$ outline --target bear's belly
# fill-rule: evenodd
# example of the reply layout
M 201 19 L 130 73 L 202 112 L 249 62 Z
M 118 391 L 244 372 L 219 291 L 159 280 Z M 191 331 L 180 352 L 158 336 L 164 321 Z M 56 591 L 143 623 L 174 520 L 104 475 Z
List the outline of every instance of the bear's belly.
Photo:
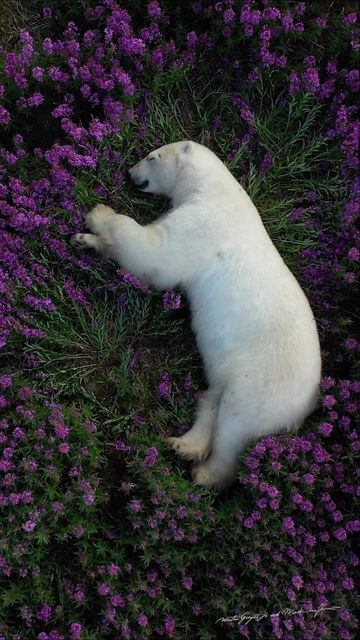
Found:
M 243 281 L 240 275 L 229 273 L 208 274 L 196 282 L 188 292 L 190 300 L 192 316 L 192 325 L 203 360 L 209 384 L 222 382 L 236 374 L 256 379 L 263 386 L 281 384 L 282 379 L 293 380 L 295 385 L 305 378 L 312 379 L 316 385 L 320 377 L 320 350 L 316 324 L 308 302 L 297 282 L 290 273 L 284 272 L 270 284 L 267 280 L 257 277 Z

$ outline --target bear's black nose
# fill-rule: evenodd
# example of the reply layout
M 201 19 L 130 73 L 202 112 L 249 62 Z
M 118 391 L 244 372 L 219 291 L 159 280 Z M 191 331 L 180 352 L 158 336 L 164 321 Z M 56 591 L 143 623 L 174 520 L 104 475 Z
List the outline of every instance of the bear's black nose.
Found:
M 136 179 L 131 179 L 132 184 L 136 187 L 136 188 L 141 190 L 146 188 L 149 184 L 149 180 L 140 181 L 134 180 Z

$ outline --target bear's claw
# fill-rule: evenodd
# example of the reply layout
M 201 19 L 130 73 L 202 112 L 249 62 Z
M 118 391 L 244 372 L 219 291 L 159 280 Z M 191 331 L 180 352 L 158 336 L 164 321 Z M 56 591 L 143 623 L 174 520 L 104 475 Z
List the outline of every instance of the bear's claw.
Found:
M 70 244 L 76 249 L 80 249 L 85 247 L 86 245 L 84 239 L 84 234 L 80 233 L 78 233 L 73 235 L 70 239 Z

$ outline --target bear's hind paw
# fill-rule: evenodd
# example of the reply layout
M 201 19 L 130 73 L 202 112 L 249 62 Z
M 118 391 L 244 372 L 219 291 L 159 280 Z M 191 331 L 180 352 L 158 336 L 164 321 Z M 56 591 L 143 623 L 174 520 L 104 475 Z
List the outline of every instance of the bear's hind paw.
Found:
M 189 440 L 187 440 L 183 437 L 168 437 L 166 440 L 167 444 L 179 455 L 189 460 L 197 461 L 201 461 L 205 460 L 208 456 L 210 452 L 210 448 L 207 446 L 196 445 Z

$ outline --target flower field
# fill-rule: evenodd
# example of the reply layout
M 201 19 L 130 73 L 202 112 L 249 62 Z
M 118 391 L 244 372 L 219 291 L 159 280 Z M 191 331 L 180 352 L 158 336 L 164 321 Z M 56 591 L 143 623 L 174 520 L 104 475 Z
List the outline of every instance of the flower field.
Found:
M 358 285 L 360 180 L 358 175 L 359 25 L 355 2 L 268 0 L 158 0 L 33 0 L 30 18 L 25 3 L 6 1 L 0 15 L 0 281 L 0 640 L 130 640 L 169 638 L 176 640 L 319 640 L 352 640 L 358 633 L 356 581 L 359 561 L 354 542 L 360 530 L 358 468 L 359 346 L 356 298 Z M 145 224 L 167 209 L 164 201 L 134 192 L 125 179 L 127 169 L 154 147 L 186 138 L 202 142 L 215 151 L 250 194 L 276 247 L 307 293 L 319 326 L 323 358 L 321 407 L 306 422 L 298 434 L 268 436 L 250 444 L 241 457 L 237 483 L 221 496 L 193 486 L 189 466 L 165 446 L 165 436 L 183 434 L 193 422 L 195 405 L 206 385 L 191 329 L 187 301 L 181 291 L 155 292 L 119 267 L 90 253 L 78 254 L 69 245 L 70 234 L 82 230 L 85 211 L 101 201 Z

